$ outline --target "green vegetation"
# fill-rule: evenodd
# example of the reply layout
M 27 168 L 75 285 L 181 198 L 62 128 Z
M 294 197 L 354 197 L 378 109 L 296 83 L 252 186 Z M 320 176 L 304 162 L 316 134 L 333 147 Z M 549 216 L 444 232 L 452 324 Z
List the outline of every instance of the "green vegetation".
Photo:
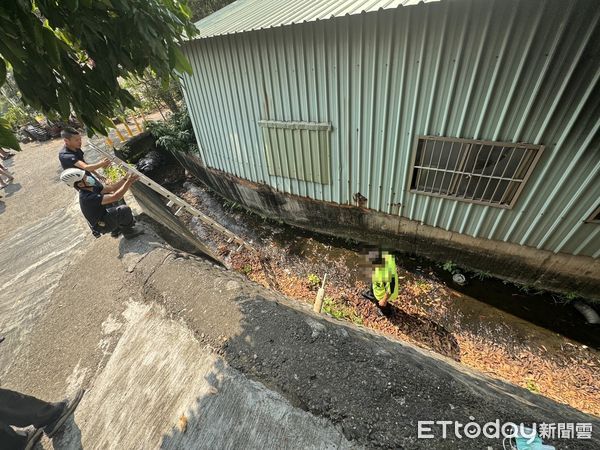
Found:
M 198 32 L 191 20 L 192 13 L 186 0 L 132 0 L 126 1 L 104 0 L 98 1 L 86 0 L 58 1 L 52 0 L 20 0 L 0 2 L 0 88 L 5 82 L 8 72 L 12 72 L 21 102 L 46 115 L 54 114 L 66 120 L 73 110 L 81 122 L 87 125 L 89 134 L 99 132 L 103 134 L 112 126 L 110 119 L 120 112 L 139 106 L 133 95 L 120 85 L 118 81 L 133 77 L 142 78 L 147 69 L 166 86 L 171 78 L 177 80 L 178 73 L 191 72 L 191 66 L 179 48 L 186 36 L 193 36 Z M 18 149 L 19 145 L 6 119 L 0 119 L 0 146 Z
M 161 108 L 167 108 L 173 112 L 177 112 L 181 109 L 179 105 L 183 98 L 183 96 L 179 81 L 171 79 L 167 82 L 163 82 L 155 76 L 151 70 L 147 69 L 144 73 L 142 77 L 132 77 L 123 81 L 122 86 L 130 92 L 139 102 L 141 108 L 144 113 L 149 113 L 158 110 L 162 113 Z
M 36 113 L 33 109 L 22 102 L 20 93 L 15 81 L 11 68 L 7 66 L 7 70 L 4 82 L 0 79 L 0 114 L 10 128 L 15 130 L 35 120 Z
M 247 264 L 243 266 L 241 271 L 246 275 L 249 275 L 253 270 L 251 265 L 249 264 Z
M 197 21 L 204 17 L 209 15 L 225 6 L 235 0 L 189 0 L 189 6 L 192 12 L 192 20 Z
M 569 293 L 559 294 L 551 294 L 553 301 L 557 304 L 567 304 L 581 298 L 577 293 L 573 292 L 567 292 Z
M 312 287 L 317 288 L 321 285 L 321 280 L 319 276 L 315 274 L 311 273 L 312 274 L 309 274 L 307 278 L 309 283 Z
M 6 111 L 3 115 L 3 117 L 7 122 L 11 129 L 16 129 L 27 124 L 32 121 L 32 116 L 25 111 L 25 109 L 17 105 L 10 105 L 6 110 Z
M 352 314 L 351 316 L 351 320 L 354 324 L 363 326 L 363 321 L 362 317 L 358 316 L 359 315 Z
M 416 279 L 415 281 L 415 285 L 421 292 L 425 294 L 429 292 L 433 289 L 433 285 L 428 281 L 425 279 Z
M 519 283 L 514 281 L 506 280 L 502 280 L 503 285 L 510 285 L 516 288 L 522 293 L 526 295 L 542 295 L 546 293 L 550 293 L 550 291 L 539 288 L 533 285 L 529 284 Z M 562 294 L 559 298 L 563 298 Z
M 544 292 L 540 290 L 532 285 L 528 284 L 515 283 L 511 283 L 518 288 L 518 290 L 528 295 L 542 295 Z
M 243 211 L 245 210 L 243 206 L 236 202 L 228 200 L 223 201 L 223 207 L 228 209 L 231 211 Z
M 344 237 L 340 239 L 348 246 L 351 247 L 355 247 L 359 245 L 359 242 L 354 239 L 348 237 Z
M 115 183 L 125 176 L 127 172 L 123 167 L 113 165 L 102 169 L 105 176 L 109 183 Z
M 363 325 L 363 321 L 361 317 L 355 314 L 352 309 L 338 302 L 330 297 L 327 296 L 324 298 L 322 310 L 327 314 L 337 319 L 342 320 L 347 320 L 351 321 L 357 325 Z
M 449 260 L 445 262 L 444 262 L 442 266 L 443 269 L 448 272 L 453 273 L 457 270 L 457 265 L 450 260 Z
M 191 120 L 185 107 L 172 114 L 169 119 L 163 122 L 147 122 L 147 128 L 156 140 L 157 149 L 168 152 L 175 151 L 187 153 L 197 153 L 198 150 Z
M 527 379 L 526 382 L 526 387 L 530 392 L 535 393 L 540 393 L 539 387 L 535 381 L 531 379 Z
M 492 277 L 488 272 L 480 271 L 477 271 L 473 272 L 474 279 L 475 278 L 476 278 L 482 281 L 488 279 Z

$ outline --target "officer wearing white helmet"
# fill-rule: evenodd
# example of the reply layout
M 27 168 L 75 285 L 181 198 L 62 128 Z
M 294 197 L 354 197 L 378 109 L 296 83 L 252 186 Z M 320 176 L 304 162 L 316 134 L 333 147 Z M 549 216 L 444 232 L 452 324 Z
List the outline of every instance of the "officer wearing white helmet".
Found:
M 121 232 L 125 238 L 133 238 L 143 232 L 134 228 L 134 220 L 130 207 L 123 205 L 115 205 L 123 197 L 131 185 L 139 179 L 137 175 L 130 173 L 118 182 L 111 185 L 104 186 L 96 179 L 81 169 L 75 168 L 68 168 L 61 173 L 60 178 L 63 182 L 79 191 L 79 200 L 81 210 L 96 237 L 106 233 L 113 233 L 113 236 Z

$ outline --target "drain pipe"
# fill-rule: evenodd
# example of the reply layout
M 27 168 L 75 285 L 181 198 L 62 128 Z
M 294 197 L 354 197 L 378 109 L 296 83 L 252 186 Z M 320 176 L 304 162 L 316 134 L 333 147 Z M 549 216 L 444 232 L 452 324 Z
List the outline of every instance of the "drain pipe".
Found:
M 580 313 L 581 313 L 589 324 L 600 324 L 600 316 L 591 306 L 586 303 L 582 301 L 577 300 L 573 302 L 574 308 Z

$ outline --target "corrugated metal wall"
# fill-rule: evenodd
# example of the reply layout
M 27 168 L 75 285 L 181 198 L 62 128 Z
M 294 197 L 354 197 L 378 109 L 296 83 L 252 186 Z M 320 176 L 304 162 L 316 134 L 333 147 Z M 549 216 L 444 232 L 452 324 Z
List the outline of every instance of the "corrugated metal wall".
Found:
M 600 24 L 600 10 L 597 0 L 456 0 L 384 11 L 189 42 L 184 48 L 194 68 L 194 75 L 184 77 L 185 97 L 190 109 L 202 157 L 207 165 L 286 192 L 344 204 L 353 203 L 353 195 L 359 191 L 367 200 L 367 207 L 465 234 L 580 255 L 600 257 L 600 225 L 583 223 L 600 202 Z M 509 210 L 410 193 L 407 189 L 414 140 L 416 135 L 434 135 L 538 144 L 546 145 L 543 155 L 514 208 Z M 331 184 L 325 185 L 269 175 L 259 120 L 297 121 L 331 123 Z

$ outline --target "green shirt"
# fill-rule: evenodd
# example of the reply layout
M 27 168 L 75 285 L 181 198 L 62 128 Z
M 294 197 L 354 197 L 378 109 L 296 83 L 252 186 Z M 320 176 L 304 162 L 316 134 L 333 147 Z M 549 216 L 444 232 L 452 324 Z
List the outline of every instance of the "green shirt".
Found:
M 379 301 L 382 300 L 387 292 L 389 295 L 388 300 L 393 300 L 397 298 L 398 294 L 398 277 L 394 255 L 385 255 L 384 260 L 384 266 L 375 268 L 372 275 L 372 287 L 375 298 Z

